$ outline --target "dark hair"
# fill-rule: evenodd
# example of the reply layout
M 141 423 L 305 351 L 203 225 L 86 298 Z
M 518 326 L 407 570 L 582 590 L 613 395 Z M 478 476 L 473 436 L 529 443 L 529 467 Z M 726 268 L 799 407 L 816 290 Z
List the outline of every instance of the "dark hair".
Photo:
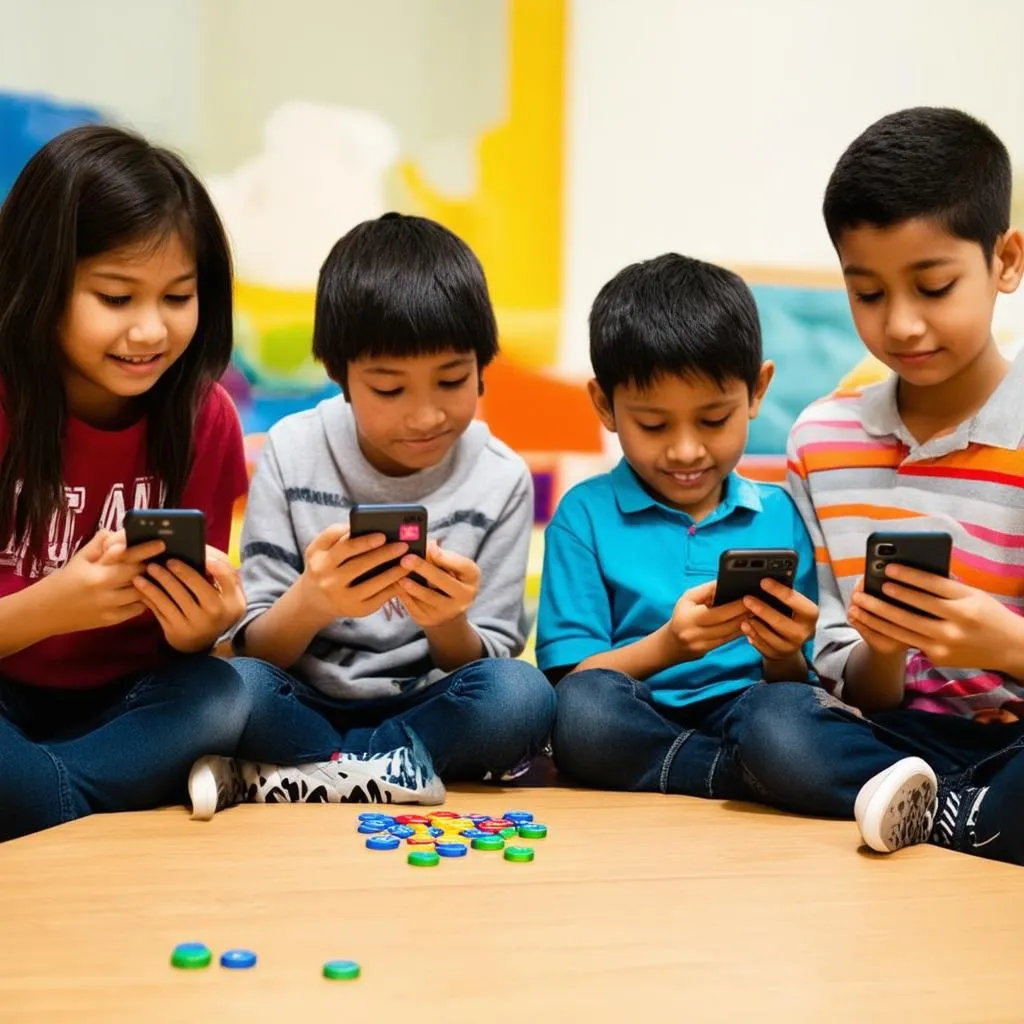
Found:
M 979 243 L 989 261 L 999 236 L 1009 228 L 1013 170 L 1006 147 L 989 127 L 962 111 L 948 108 L 916 107 L 887 115 L 870 126 L 844 151 L 830 177 L 824 196 L 823 215 L 833 244 L 837 244 L 843 231 L 863 224 L 882 228 L 917 218 L 933 218 L 952 236 Z
M 763 362 L 760 324 L 753 294 L 740 277 L 724 268 L 677 254 L 669 254 L 625 267 L 600 290 L 590 314 L 590 355 L 596 381 L 610 402 L 616 386 L 628 384 L 645 389 L 662 375 L 708 378 L 720 386 L 731 380 L 742 380 L 752 392 L 758 381 Z
M 136 245 L 156 245 L 176 231 L 193 252 L 197 267 L 198 327 L 188 347 L 145 396 L 149 469 L 161 479 L 168 507 L 177 504 L 192 464 L 194 416 L 209 387 L 226 370 L 232 347 L 231 256 L 220 220 L 204 187 L 177 156 L 113 126 L 90 125 L 67 130 L 40 149 L 23 169 L 0 209 L 0 374 L 8 436 L 0 467 L 0 535 L 40 544 L 53 513 L 65 506 L 61 452 L 68 412 L 60 367 L 59 323 L 72 293 L 77 260 Z
M 367 357 L 404 357 L 435 354 L 450 349 L 460 352 L 475 352 L 481 371 L 498 353 L 497 329 L 483 269 L 470 248 L 453 233 L 436 222 L 423 218 L 390 213 L 352 228 L 334 246 L 322 266 L 317 286 L 313 354 L 344 389 L 348 362 Z

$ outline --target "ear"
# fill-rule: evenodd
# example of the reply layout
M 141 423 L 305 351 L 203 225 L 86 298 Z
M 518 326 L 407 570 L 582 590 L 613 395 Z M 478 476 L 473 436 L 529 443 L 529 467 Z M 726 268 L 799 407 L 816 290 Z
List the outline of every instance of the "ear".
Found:
M 590 379 L 587 386 L 589 395 L 598 417 L 604 427 L 612 433 L 617 433 L 616 428 L 613 405 L 595 379 Z
M 1017 290 L 1024 272 L 1024 237 L 1019 229 L 1011 228 L 997 241 L 993 257 L 993 270 L 996 276 L 996 284 L 999 291 L 1008 294 Z
M 483 374 L 479 372 L 478 377 L 478 397 L 482 397 L 485 392 L 485 388 Z
M 775 368 L 774 363 L 770 360 L 763 362 L 758 378 L 751 395 L 749 418 L 754 419 L 758 415 L 762 401 L 774 376 Z

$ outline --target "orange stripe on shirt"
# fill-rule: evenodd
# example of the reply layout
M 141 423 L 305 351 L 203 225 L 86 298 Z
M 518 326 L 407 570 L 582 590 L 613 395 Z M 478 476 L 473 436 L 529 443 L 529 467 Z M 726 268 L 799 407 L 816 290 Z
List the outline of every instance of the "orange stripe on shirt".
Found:
M 806 473 L 820 472 L 836 469 L 871 468 L 895 468 L 899 466 L 904 455 L 898 448 L 878 447 L 860 451 L 834 451 L 826 449 L 801 451 L 801 457 Z
M 834 505 L 823 505 L 816 510 L 819 520 L 847 517 L 859 517 L 874 520 L 895 520 L 920 518 L 923 513 L 902 508 L 879 506 L 867 504 L 838 504 Z

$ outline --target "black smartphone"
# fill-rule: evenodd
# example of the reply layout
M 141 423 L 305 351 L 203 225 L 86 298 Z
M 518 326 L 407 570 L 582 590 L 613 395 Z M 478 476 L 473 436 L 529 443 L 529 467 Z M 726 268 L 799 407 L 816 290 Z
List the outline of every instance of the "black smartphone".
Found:
M 351 538 L 372 534 L 384 534 L 387 543 L 405 542 L 412 553 L 426 560 L 428 520 L 427 510 L 423 506 L 404 504 L 364 504 L 354 506 L 350 512 L 349 527 Z M 399 564 L 400 559 L 392 559 L 352 580 L 352 586 L 360 584 Z M 411 573 L 410 578 L 422 585 L 427 586 L 426 581 L 418 573 Z
M 793 613 L 791 609 L 761 587 L 761 581 L 769 578 L 789 588 L 793 588 L 798 562 L 797 552 L 792 549 L 759 548 L 755 549 L 728 549 L 720 556 L 714 605 L 719 606 L 731 603 L 748 596 L 753 596 L 788 617 L 792 617 Z
M 126 512 L 123 523 L 128 548 L 155 540 L 162 540 L 166 551 L 152 560 L 163 565 L 171 558 L 183 562 L 205 577 L 206 567 L 205 517 L 203 511 L 191 509 L 134 509 Z
M 949 577 L 952 543 L 951 536 L 944 532 L 915 532 L 905 533 L 885 531 L 871 533 L 867 540 L 864 585 L 865 592 L 881 600 L 919 615 L 934 618 L 930 613 L 926 613 L 885 595 L 881 589 L 886 580 L 885 569 L 888 564 L 894 563 L 942 577 Z

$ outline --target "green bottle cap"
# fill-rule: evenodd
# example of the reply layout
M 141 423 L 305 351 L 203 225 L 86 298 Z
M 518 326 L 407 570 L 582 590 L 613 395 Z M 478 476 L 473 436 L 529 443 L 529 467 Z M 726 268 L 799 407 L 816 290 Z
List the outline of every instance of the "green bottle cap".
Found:
M 204 943 L 181 943 L 174 948 L 171 958 L 171 965 L 176 968 L 183 969 L 199 969 L 207 967 L 211 963 L 212 957 L 211 951 Z
M 409 853 L 407 859 L 408 864 L 415 866 L 436 866 L 441 859 L 434 849 L 416 849 Z
M 492 851 L 497 851 L 503 849 L 505 842 L 503 838 L 499 835 L 491 835 L 474 838 L 472 841 L 472 847 L 477 850 Z
M 529 862 L 534 860 L 534 849 L 527 847 L 509 846 L 504 853 L 504 857 L 507 861 L 514 862 Z
M 361 968 L 357 962 L 349 960 L 333 960 L 325 963 L 322 972 L 324 978 L 331 980 L 354 980 L 360 976 Z

